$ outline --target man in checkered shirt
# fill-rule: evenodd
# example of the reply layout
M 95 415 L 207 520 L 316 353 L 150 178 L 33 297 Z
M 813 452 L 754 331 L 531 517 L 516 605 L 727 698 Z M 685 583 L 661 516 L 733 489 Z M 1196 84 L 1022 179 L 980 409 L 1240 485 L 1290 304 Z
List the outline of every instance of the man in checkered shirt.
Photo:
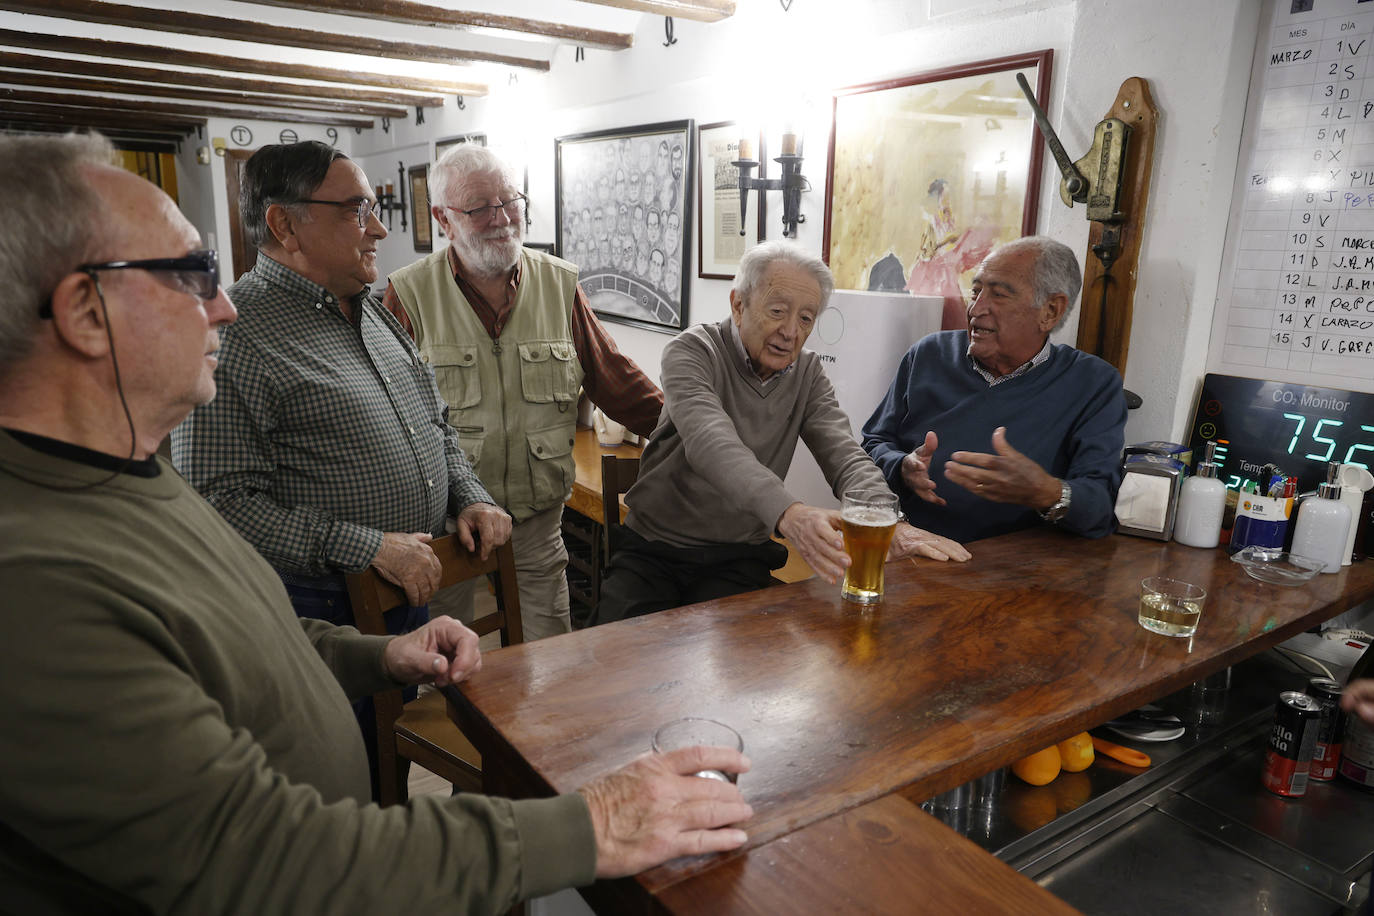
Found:
M 215 401 L 196 409 L 172 435 L 173 461 L 192 484 L 278 570 L 299 616 L 353 623 L 342 574 L 374 566 L 382 576 L 404 588 L 411 606 L 387 615 L 390 632 L 409 632 L 428 620 L 427 602 L 439 583 L 440 564 L 428 544 L 453 514 L 462 543 L 485 554 L 510 538 L 511 518 L 493 502 L 462 452 L 430 370 L 394 318 L 370 294 L 369 285 L 377 280 L 376 243 L 388 233 L 377 217 L 377 203 L 363 171 L 336 149 L 314 141 L 262 147 L 246 164 L 239 195 L 243 223 L 259 250 L 256 265 L 229 290 L 241 318 L 222 332 Z M 375 767 L 375 738 L 370 699 L 354 705 Z

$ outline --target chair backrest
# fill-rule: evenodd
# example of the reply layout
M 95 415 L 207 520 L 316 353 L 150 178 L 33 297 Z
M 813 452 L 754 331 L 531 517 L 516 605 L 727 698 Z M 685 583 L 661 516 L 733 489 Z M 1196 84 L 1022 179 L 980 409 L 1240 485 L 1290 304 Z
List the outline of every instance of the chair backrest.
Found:
M 477 619 L 468 626 L 480 635 L 500 630 L 502 646 L 523 642 L 513 551 L 510 541 L 490 553 L 486 561 L 465 549 L 455 534 L 433 539 L 430 545 L 441 565 L 440 588 L 481 575 L 493 574 L 497 606 L 494 612 Z M 373 635 L 387 635 L 383 614 L 408 603 L 403 589 L 383 577 L 370 567 L 361 573 L 347 575 L 346 580 L 356 625 L 360 632 Z
M 640 458 L 624 458 L 611 454 L 603 454 L 601 467 L 602 475 L 602 492 L 603 526 L 605 533 L 605 540 L 603 544 L 603 566 L 609 562 L 612 547 L 611 532 L 621 523 L 620 501 L 619 497 L 629 489 L 637 479 L 640 466 Z

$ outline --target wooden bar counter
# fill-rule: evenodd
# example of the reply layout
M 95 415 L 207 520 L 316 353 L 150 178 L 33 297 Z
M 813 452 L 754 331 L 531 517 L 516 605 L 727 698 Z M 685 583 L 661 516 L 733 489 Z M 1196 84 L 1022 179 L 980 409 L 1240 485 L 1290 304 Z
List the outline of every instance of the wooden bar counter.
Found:
M 818 578 L 500 650 L 486 657 L 482 671 L 451 693 L 453 714 L 481 752 L 492 791 L 520 797 L 567 792 L 645 752 L 656 726 L 684 715 L 718 718 L 741 732 L 754 768 L 739 781 L 754 810 L 746 849 L 730 854 L 677 860 L 628 880 L 601 882 L 583 892 L 600 912 L 742 913 L 903 912 L 941 899 L 1017 912 L 1066 912 L 1064 904 L 920 811 L 918 802 L 1219 671 L 1374 596 L 1374 563 L 1364 562 L 1292 589 L 1252 581 L 1225 553 L 1116 535 L 1096 541 L 1040 529 L 974 543 L 970 562 L 899 561 L 887 565 L 886 599 L 870 611 L 842 601 L 838 588 Z M 1136 623 L 1140 579 L 1163 572 L 1204 586 L 1209 594 L 1196 637 L 1181 639 L 1151 634 Z

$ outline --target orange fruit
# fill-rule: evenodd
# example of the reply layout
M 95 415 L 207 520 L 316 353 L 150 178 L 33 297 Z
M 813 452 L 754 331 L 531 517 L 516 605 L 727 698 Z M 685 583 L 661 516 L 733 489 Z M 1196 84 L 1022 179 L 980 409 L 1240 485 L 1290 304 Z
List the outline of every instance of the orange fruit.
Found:
M 1061 768 L 1060 754 L 1057 746 L 1051 746 L 1025 757 L 1012 764 L 1012 772 L 1026 783 L 1035 786 L 1047 785 L 1057 777 Z
M 1056 746 L 1061 760 L 1061 767 L 1063 771 L 1071 773 L 1079 772 L 1090 766 L 1094 759 L 1094 750 L 1091 737 L 1088 733 L 1084 732 L 1069 738 L 1061 742 Z

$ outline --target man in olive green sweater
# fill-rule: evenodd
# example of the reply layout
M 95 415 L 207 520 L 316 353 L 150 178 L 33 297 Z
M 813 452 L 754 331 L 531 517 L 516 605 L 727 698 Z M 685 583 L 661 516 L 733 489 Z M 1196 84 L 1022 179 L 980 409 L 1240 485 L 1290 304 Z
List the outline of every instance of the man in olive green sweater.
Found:
M 401 684 L 453 684 L 481 668 L 475 634 L 448 617 L 396 638 L 375 638 L 294 615 L 279 577 L 154 451 L 191 408 L 212 398 L 218 332 L 236 313 L 219 286 L 217 261 L 169 198 L 150 184 L 110 165 L 112 150 L 101 138 L 74 137 L 0 139 L 0 189 L 10 208 L 0 234 L 0 272 L 9 294 L 0 307 L 0 588 L 8 612 L 0 649 L 0 900 L 16 912 L 350 913 L 409 912 L 497 913 L 528 897 L 641 870 L 678 855 L 736 848 L 745 834 L 726 827 L 752 815 L 734 786 L 687 775 L 705 769 L 746 770 L 749 762 L 733 750 L 699 748 L 638 760 L 568 796 L 515 802 L 472 795 L 421 798 L 386 810 L 369 803 L 366 763 L 348 699 Z

